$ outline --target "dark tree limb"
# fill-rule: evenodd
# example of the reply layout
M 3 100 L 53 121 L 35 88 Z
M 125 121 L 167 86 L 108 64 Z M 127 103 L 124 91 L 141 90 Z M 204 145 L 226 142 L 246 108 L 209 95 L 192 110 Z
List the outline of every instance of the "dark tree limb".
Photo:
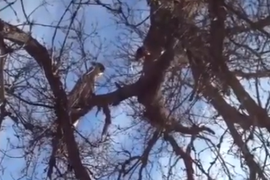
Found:
M 192 157 L 187 153 L 189 152 L 185 152 L 182 148 L 178 146 L 178 144 L 174 138 L 168 134 L 164 134 L 164 138 L 166 142 L 167 140 L 171 145 L 174 152 L 174 153 L 182 158 L 186 167 L 187 180 L 194 180 L 194 176 L 193 161 Z
M 64 139 L 67 146 L 68 155 L 74 169 L 76 178 L 83 180 L 90 180 L 88 173 L 83 165 L 79 156 L 79 152 L 71 126 L 71 119 L 70 121 L 69 111 L 67 106 L 68 102 L 67 96 L 62 83 L 60 79 L 53 70 L 52 60 L 51 59 L 48 52 L 45 47 L 41 45 L 38 41 L 34 39 L 28 34 L 24 32 L 18 28 L 7 23 L 1 20 L 0 21 L 0 34 L 2 37 L 20 45 L 24 45 L 24 49 L 26 50 L 28 54 L 32 56 L 44 71 L 44 73 L 48 81 L 54 96 L 55 100 L 55 111 L 57 118 L 57 122 L 61 127 L 62 131 L 64 135 Z
M 255 119 L 253 120 L 254 124 L 257 124 L 254 122 L 262 121 L 260 122 L 265 122 L 263 126 L 268 129 L 269 132 L 270 128 L 270 127 L 267 122 L 270 122 L 269 118 L 265 110 L 256 103 L 245 90 L 233 73 L 229 70 L 228 66 L 224 63 L 226 60 L 222 54 L 222 49 L 220 48 L 216 51 L 220 53 L 215 55 L 219 57 L 218 62 L 222 62 L 222 71 L 225 77 L 221 79 L 222 81 L 232 88 L 233 91 L 239 101 L 248 112 L 251 117 Z M 205 43 L 204 37 L 200 36 L 197 35 L 201 33 L 200 32 L 199 29 L 193 28 L 193 31 L 189 31 L 191 37 L 196 37 L 196 44 L 192 47 L 200 45 L 200 49 L 207 49 L 207 47 L 205 47 Z M 190 51 L 190 54 L 195 58 L 197 63 L 200 63 L 204 61 L 208 61 L 203 59 L 209 57 L 210 56 L 199 56 L 194 52 Z M 222 35 L 221 37 L 213 38 L 212 42 L 213 46 L 220 47 L 222 47 L 223 40 L 222 39 Z M 207 79 L 203 82 L 204 86 L 210 83 L 210 79 Z M 206 91 L 204 90 L 206 89 L 201 87 L 200 91 Z M 192 69 L 192 67 L 191 66 L 192 71 L 196 71 L 198 69 Z M 222 6 L 226 6 L 223 4 L 219 5 Z M 225 7 L 221 7 L 222 10 Z M 189 60 L 191 62 L 195 60 Z M 217 3 L 216 0 L 215 3 Z M 220 27 L 215 27 L 218 28 Z M 210 51 L 205 51 L 208 52 Z
M 233 74 L 239 77 L 247 79 L 252 79 L 263 78 L 270 77 L 270 70 L 266 69 L 260 69 L 262 70 L 258 70 L 255 72 L 246 72 L 239 70 L 237 70 L 233 71 Z
M 256 22 L 254 22 L 251 20 L 244 14 L 240 11 L 236 9 L 232 6 L 228 4 L 224 4 L 224 7 L 229 11 L 236 15 L 239 19 L 244 20 L 248 25 L 249 23 L 250 27 L 248 27 L 249 31 L 251 29 L 260 31 L 263 34 L 267 37 L 269 38 L 270 37 L 269 33 L 265 30 L 264 31 L 264 27 L 268 25 L 270 20 L 270 18 L 269 16 L 264 19 L 260 20 Z M 243 28 L 245 30 L 247 30 L 247 28 Z
M 174 6 L 169 6 L 175 8 L 170 8 L 164 5 L 169 2 L 169 1 L 164 4 L 161 3 L 161 7 L 159 10 L 154 3 L 151 7 L 151 12 L 156 12 L 151 19 L 151 25 L 148 33 L 144 41 L 151 54 L 152 50 L 150 49 L 159 49 L 164 48 L 165 52 L 159 57 L 155 56 L 150 56 L 145 59 L 143 70 L 143 76 L 141 76 L 140 80 L 149 79 L 146 80 L 147 84 L 141 84 L 141 93 L 137 96 L 139 101 L 145 107 L 145 111 L 144 115 L 153 126 L 161 130 L 170 131 L 175 131 L 190 134 L 196 134 L 204 130 L 214 134 L 214 132 L 208 128 L 204 127 L 199 127 L 195 126 L 191 127 L 185 127 L 180 124 L 176 122 L 180 122 L 171 117 L 169 112 L 164 106 L 164 102 L 161 91 L 161 87 L 163 83 L 166 71 L 170 66 L 175 57 L 175 47 L 178 46 L 183 37 L 187 31 L 186 26 L 182 25 L 181 22 L 184 18 L 184 12 L 186 11 L 181 12 L 178 8 L 187 8 L 184 10 L 189 11 L 190 9 L 185 6 L 185 3 Z M 175 11 L 180 13 L 175 15 Z M 158 38 L 158 43 L 154 40 Z M 172 33 L 171 29 L 176 30 Z M 172 26 L 172 28 L 168 28 Z
M 4 42 L 4 40 L 2 36 L 0 36 L 0 103 L 3 103 L 4 102 L 6 98 L 5 97 L 5 82 L 4 71 L 5 63 L 7 58 L 8 52 L 7 54 L 6 46 Z
M 237 26 L 226 30 L 228 35 L 234 35 L 246 32 L 253 30 L 262 29 L 265 27 L 270 25 L 270 16 L 266 16 L 265 18 L 260 19 L 256 21 L 255 22 L 250 20 L 249 21 L 245 21 L 249 24 L 249 27 L 245 26 L 247 25 Z
M 236 130 L 234 126 L 230 123 L 227 121 L 225 121 L 226 124 L 231 134 L 235 144 L 240 148 L 238 149 L 240 149 L 244 159 L 245 159 L 246 163 L 249 168 L 250 171 L 253 172 L 257 173 L 259 177 L 263 180 L 267 180 L 267 179 L 264 172 L 260 166 L 255 160 L 254 157 L 251 152 L 250 152 L 247 144 L 243 142 L 242 138 Z
M 209 0 L 209 15 L 211 20 L 210 29 L 210 49 L 209 51 L 211 55 L 212 67 L 215 70 L 219 73 L 222 74 L 222 67 L 226 66 L 224 61 L 223 58 L 223 44 L 225 37 L 226 34 L 225 27 L 226 14 L 227 14 L 226 10 L 224 6 L 224 1 L 222 0 Z
M 102 132 L 102 136 L 103 136 L 107 135 L 108 129 L 111 123 L 111 114 L 110 110 L 108 106 L 104 106 L 106 107 L 103 107 L 103 112 L 105 116 L 105 120 Z
M 121 170 L 119 171 L 118 180 L 120 180 L 122 176 L 124 177 L 129 173 L 132 171 L 133 171 L 139 166 L 140 166 L 139 171 L 139 175 L 138 179 L 141 180 L 143 179 L 143 175 L 142 171 L 144 170 L 147 165 L 149 157 L 149 155 L 154 146 L 157 142 L 159 139 L 161 135 L 160 131 L 155 131 L 151 137 L 148 141 L 146 147 L 143 152 L 142 155 L 138 156 L 133 156 L 126 160 L 121 164 Z M 128 154 L 130 155 L 129 151 Z

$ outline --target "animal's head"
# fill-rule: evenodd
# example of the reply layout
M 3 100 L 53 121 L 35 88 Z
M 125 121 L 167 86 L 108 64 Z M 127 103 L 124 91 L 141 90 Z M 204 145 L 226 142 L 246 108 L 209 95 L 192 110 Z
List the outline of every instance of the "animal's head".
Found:
M 103 74 L 105 70 L 105 66 L 101 63 L 97 62 L 92 62 L 93 67 L 95 71 L 96 71 L 98 76 L 104 75 Z
M 143 46 L 141 47 L 139 47 L 136 52 L 135 59 L 137 61 L 141 59 L 144 59 L 145 57 L 150 55 L 150 52 Z

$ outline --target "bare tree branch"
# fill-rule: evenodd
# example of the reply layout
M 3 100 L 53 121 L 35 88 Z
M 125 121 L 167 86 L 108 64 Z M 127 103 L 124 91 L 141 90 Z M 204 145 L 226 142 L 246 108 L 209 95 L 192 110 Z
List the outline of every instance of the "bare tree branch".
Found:
M 66 93 L 63 88 L 62 82 L 61 82 L 59 77 L 55 74 L 53 65 L 49 55 L 45 47 L 44 47 L 36 40 L 27 34 L 23 32 L 19 29 L 1 20 L 0 21 L 0 35 L 7 39 L 20 45 L 24 45 L 24 49 L 32 56 L 43 69 L 49 83 L 55 99 L 55 112 L 57 116 L 57 122 L 61 128 L 63 132 L 65 141 L 67 145 L 68 154 L 73 167 L 74 167 L 76 177 L 79 179 L 90 179 L 88 173 L 82 164 L 79 156 L 79 152 L 76 144 L 72 128 L 71 127 L 71 122 L 68 110 L 68 101 Z

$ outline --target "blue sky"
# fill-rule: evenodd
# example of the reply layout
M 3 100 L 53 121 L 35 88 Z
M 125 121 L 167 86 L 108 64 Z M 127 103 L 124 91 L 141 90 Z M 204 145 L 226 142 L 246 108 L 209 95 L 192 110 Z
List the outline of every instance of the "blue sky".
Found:
M 65 9 L 61 1 L 47 1 L 48 3 L 45 8 L 44 6 L 39 7 L 43 0 L 37 0 L 35 1 L 25 1 L 24 5 L 25 11 L 27 15 L 31 14 L 29 19 L 35 21 L 35 23 L 51 25 L 50 24 L 54 21 L 59 19 L 63 13 Z M 114 40 L 115 35 L 119 29 L 113 25 L 113 21 L 109 17 L 108 13 L 104 9 L 97 6 L 90 6 L 85 13 L 88 17 L 86 18 L 87 20 L 85 27 L 90 29 L 92 28 L 91 23 L 99 23 L 97 28 L 99 32 L 101 37 L 105 39 L 109 42 Z M 90 112 L 89 114 L 81 119 L 78 127 L 80 131 L 84 131 L 84 133 L 95 130 L 96 134 L 100 135 L 102 127 L 104 116 L 94 117 L 95 112 Z M 19 177 L 20 170 L 25 166 L 24 160 L 17 158 L 8 158 L 6 157 L 2 163 L 5 168 L 4 175 L 0 178 L 6 179 L 10 179 L 12 175 L 15 179 Z M 17 15 L 15 15 L 12 9 L 8 8 L 0 12 L 1 18 L 8 22 L 15 25 L 23 23 L 25 20 L 21 5 L 19 1 L 18 1 L 13 5 L 13 9 L 16 11 Z M 0 144 L 1 148 L 7 147 L 7 139 L 11 141 L 15 145 L 18 141 L 14 136 L 14 132 L 12 128 L 12 122 L 8 120 L 4 123 L 5 130 L 1 132 L 0 136 L 1 140 Z M 37 39 L 43 42 L 50 43 L 54 32 L 51 28 L 48 28 L 39 26 L 35 26 L 32 32 L 32 36 Z M 59 43 L 63 42 L 63 38 L 66 36 L 61 32 L 59 30 L 56 36 L 55 42 Z M 125 115 L 121 114 L 114 123 L 121 122 L 122 125 L 124 121 L 127 123 Z M 11 156 L 17 157 L 18 154 L 22 154 L 18 150 L 8 151 L 8 155 Z M 117 114 L 122 113 L 117 110 L 112 114 Z M 99 61 L 104 61 L 104 57 L 100 57 Z M 68 5 L 69 1 L 64 1 L 63 2 Z M 119 141 L 122 141 L 120 136 L 118 136 Z M 104 93 L 104 91 L 100 90 L 100 93 Z M 28 31 L 27 27 L 23 30 Z M 1 2 L 0 6 L 5 3 Z M 73 82 L 68 85 L 72 86 Z M 113 50 L 112 46 L 109 50 Z M 91 122 L 90 124 L 89 118 L 91 118 Z M 10 150 L 10 147 L 6 148 Z M 118 140 L 115 138 L 116 142 Z M 41 169 L 45 167 L 40 167 Z
M 4 168 L 6 168 L 2 177 L 0 178 L 5 179 L 11 179 L 13 176 L 16 180 L 20 176 L 19 172 L 25 165 L 24 161 L 20 158 L 5 158 L 2 164 Z M 16 17 L 13 11 L 9 8 L 5 9 L 5 10 L 0 12 L 0 14 L 1 18 L 13 24 L 19 24 L 23 23 L 25 19 L 23 18 L 24 16 L 22 10 L 21 5 L 18 0 L 13 6 L 13 7 L 17 14 L 17 17 L 20 17 L 20 19 L 16 18 Z M 6 149 L 3 147 L 7 147 L 7 149 L 11 149 L 12 148 L 7 146 L 7 139 L 8 139 L 15 144 L 19 141 L 14 137 L 14 132 L 12 128 L 12 124 L 10 120 L 6 120 L 3 124 L 5 128 L 5 130 L 1 131 L 0 137 L 1 139 L 0 145 L 2 149 Z M 43 21 L 40 23 L 50 23 L 50 18 L 54 18 L 55 15 L 57 11 L 56 12 L 57 7 L 51 7 L 51 14 L 45 13 L 45 10 L 43 9 L 42 8 L 34 12 L 35 15 L 41 17 L 46 17 L 48 18 L 39 18 L 40 21 L 40 19 Z M 26 1 L 25 6 L 26 14 L 29 14 L 35 10 L 42 1 L 41 0 L 38 0 L 34 1 Z M 48 32 L 47 30 L 43 28 L 39 28 L 37 32 L 36 31 L 36 36 L 42 36 L 47 34 Z M 10 152 L 8 152 L 8 155 L 16 157 L 18 157 L 18 155 L 23 154 L 19 151 L 14 150 Z M 0 3 L 1 8 L 5 4 L 2 0 Z M 47 16 L 43 16 L 42 14 L 47 14 Z
M 92 29 L 91 22 L 98 22 L 98 27 L 100 36 L 107 39 L 107 42 L 113 41 L 117 41 L 116 35 L 122 29 L 113 25 L 113 20 L 104 9 L 96 6 L 92 7 L 89 7 L 85 13 L 88 17 L 87 18 L 86 28 Z M 42 7 L 35 11 L 30 18 L 41 24 L 50 24 L 54 20 L 59 19 L 64 10 L 62 5 L 62 1 L 54 1 L 50 0 L 46 8 Z M 104 117 L 101 115 L 97 117 L 94 116 L 95 110 L 82 118 L 79 124 L 79 130 L 85 133 L 93 131 L 98 135 L 100 134 Z M 15 172 L 19 172 L 24 165 L 24 161 L 20 159 L 6 158 L 2 164 L 7 168 L 4 174 L 1 178 L 4 179 L 10 179 L 12 173 L 13 177 L 17 177 Z M 24 22 L 23 13 L 18 0 L 13 6 L 19 18 L 20 16 L 20 23 L 10 8 L 0 12 L 1 18 L 14 24 L 18 24 Z M 4 121 L 5 130 L 1 131 L 0 138 L 1 138 L 0 147 L 2 148 L 6 147 L 8 137 L 14 144 L 17 141 L 13 134 L 13 132 L 10 121 Z M 33 36 L 38 39 L 50 43 L 53 32 L 51 28 L 35 27 L 33 32 Z M 122 126 L 127 125 L 131 122 L 129 118 L 123 114 L 121 108 L 117 108 L 113 113 L 114 115 L 122 113 L 115 120 L 114 118 L 112 129 L 121 123 Z M 135 141 L 131 141 L 128 135 L 117 134 L 114 138 L 114 142 L 119 142 L 128 146 L 132 146 Z M 26 14 L 30 14 L 43 0 L 36 0 L 34 1 L 25 1 Z M 201 154 L 205 166 L 208 166 L 210 161 L 212 160 L 212 155 L 209 149 L 205 149 Z M 206 116 L 211 113 L 211 109 L 207 106 L 201 104 L 201 107 L 198 106 L 197 111 Z M 236 172 L 241 173 L 239 166 L 238 159 L 236 162 L 232 155 L 224 155 L 227 161 L 238 166 Z M 168 154 L 161 157 L 152 158 L 165 165 L 169 162 Z M 128 2 L 134 7 L 135 6 L 143 8 L 144 6 L 143 1 L 137 1 L 133 0 Z M 230 142 L 225 142 L 222 147 L 221 154 L 227 153 Z M 205 142 L 199 141 L 195 147 L 199 150 L 203 150 L 206 146 Z M 156 164 L 152 173 L 158 180 L 161 178 L 155 169 L 161 170 Z M 112 60 L 101 56 L 98 60 L 106 64 L 108 64 Z M 64 35 L 63 33 L 59 32 L 56 39 L 57 42 L 62 42 Z M 222 134 L 223 130 L 216 126 L 214 128 L 218 136 Z M 115 47 L 108 42 L 109 46 L 107 54 L 114 51 Z M 18 151 L 9 152 L 9 155 L 18 156 Z M 214 142 L 218 142 L 219 138 L 211 138 Z M 255 92 L 254 88 L 249 90 L 249 92 Z M 100 90 L 99 93 L 104 93 L 106 90 Z M 200 121 L 207 121 L 207 119 L 200 119 Z M 163 167 L 162 171 L 166 171 L 166 167 Z M 66 5 L 69 1 L 65 0 L 64 2 Z M 186 140 L 184 137 L 178 141 Z M 182 163 L 178 163 L 180 164 L 178 168 L 180 168 Z M 268 86 L 265 82 L 264 87 Z M 221 180 L 227 180 L 225 177 Z M 0 2 L 0 6 L 4 3 Z M 91 49 L 91 45 L 89 42 L 89 46 Z M 139 16 L 145 16 L 145 14 Z M 188 142 L 182 142 L 185 144 Z M 69 84 L 71 87 L 72 83 Z

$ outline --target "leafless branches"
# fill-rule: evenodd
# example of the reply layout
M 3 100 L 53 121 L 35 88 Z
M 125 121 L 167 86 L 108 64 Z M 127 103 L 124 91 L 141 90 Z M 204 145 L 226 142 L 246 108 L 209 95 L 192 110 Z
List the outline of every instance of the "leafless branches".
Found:
M 269 91 L 266 87 L 269 80 L 269 31 L 267 27 L 269 19 L 269 6 L 266 1 L 260 1 L 258 5 L 250 3 L 250 7 L 256 10 L 250 11 L 245 9 L 246 2 L 240 0 L 236 1 L 211 0 L 194 2 L 189 0 L 179 1 L 146 1 L 139 5 L 124 1 L 114 0 L 105 4 L 100 1 L 71 1 L 68 5 L 60 4 L 63 12 L 57 21 L 50 24 L 43 24 L 30 20 L 22 3 L 25 24 L 30 31 L 35 27 L 50 28 L 52 36 L 49 42 L 42 43 L 41 38 L 36 38 L 34 32 L 29 32 L 1 17 L 0 24 L 0 99 L 4 104 L 1 110 L 1 121 L 8 116 L 1 126 L 10 119 L 14 122 L 14 133 L 19 140 L 16 149 L 22 149 L 27 165 L 22 173 L 28 177 L 40 163 L 35 164 L 35 160 L 42 157 L 45 162 L 43 168 L 45 172 L 41 175 L 52 179 L 116 179 L 157 179 L 152 169 L 156 167 L 159 179 L 213 179 L 243 177 L 243 179 L 269 179 L 269 134 L 270 130 L 269 109 Z M 88 13 L 94 9 L 113 18 L 111 24 L 118 27 L 102 33 L 102 28 L 109 26 L 95 27 Z M 90 76 L 89 69 L 93 62 L 102 63 L 106 69 L 103 77 L 95 78 L 99 71 Z M 133 61 L 139 46 L 147 49 L 147 56 L 137 61 Z M 80 119 L 83 125 L 74 128 L 72 124 Z M 6 3 L 6 8 L 13 8 L 13 3 Z M 234 161 L 230 163 L 228 157 L 232 157 Z M 55 42 L 62 38 L 60 45 Z M 115 32 L 114 36 L 107 33 Z M 249 84 L 253 91 L 248 90 Z M 110 37 L 110 41 L 103 40 Z

